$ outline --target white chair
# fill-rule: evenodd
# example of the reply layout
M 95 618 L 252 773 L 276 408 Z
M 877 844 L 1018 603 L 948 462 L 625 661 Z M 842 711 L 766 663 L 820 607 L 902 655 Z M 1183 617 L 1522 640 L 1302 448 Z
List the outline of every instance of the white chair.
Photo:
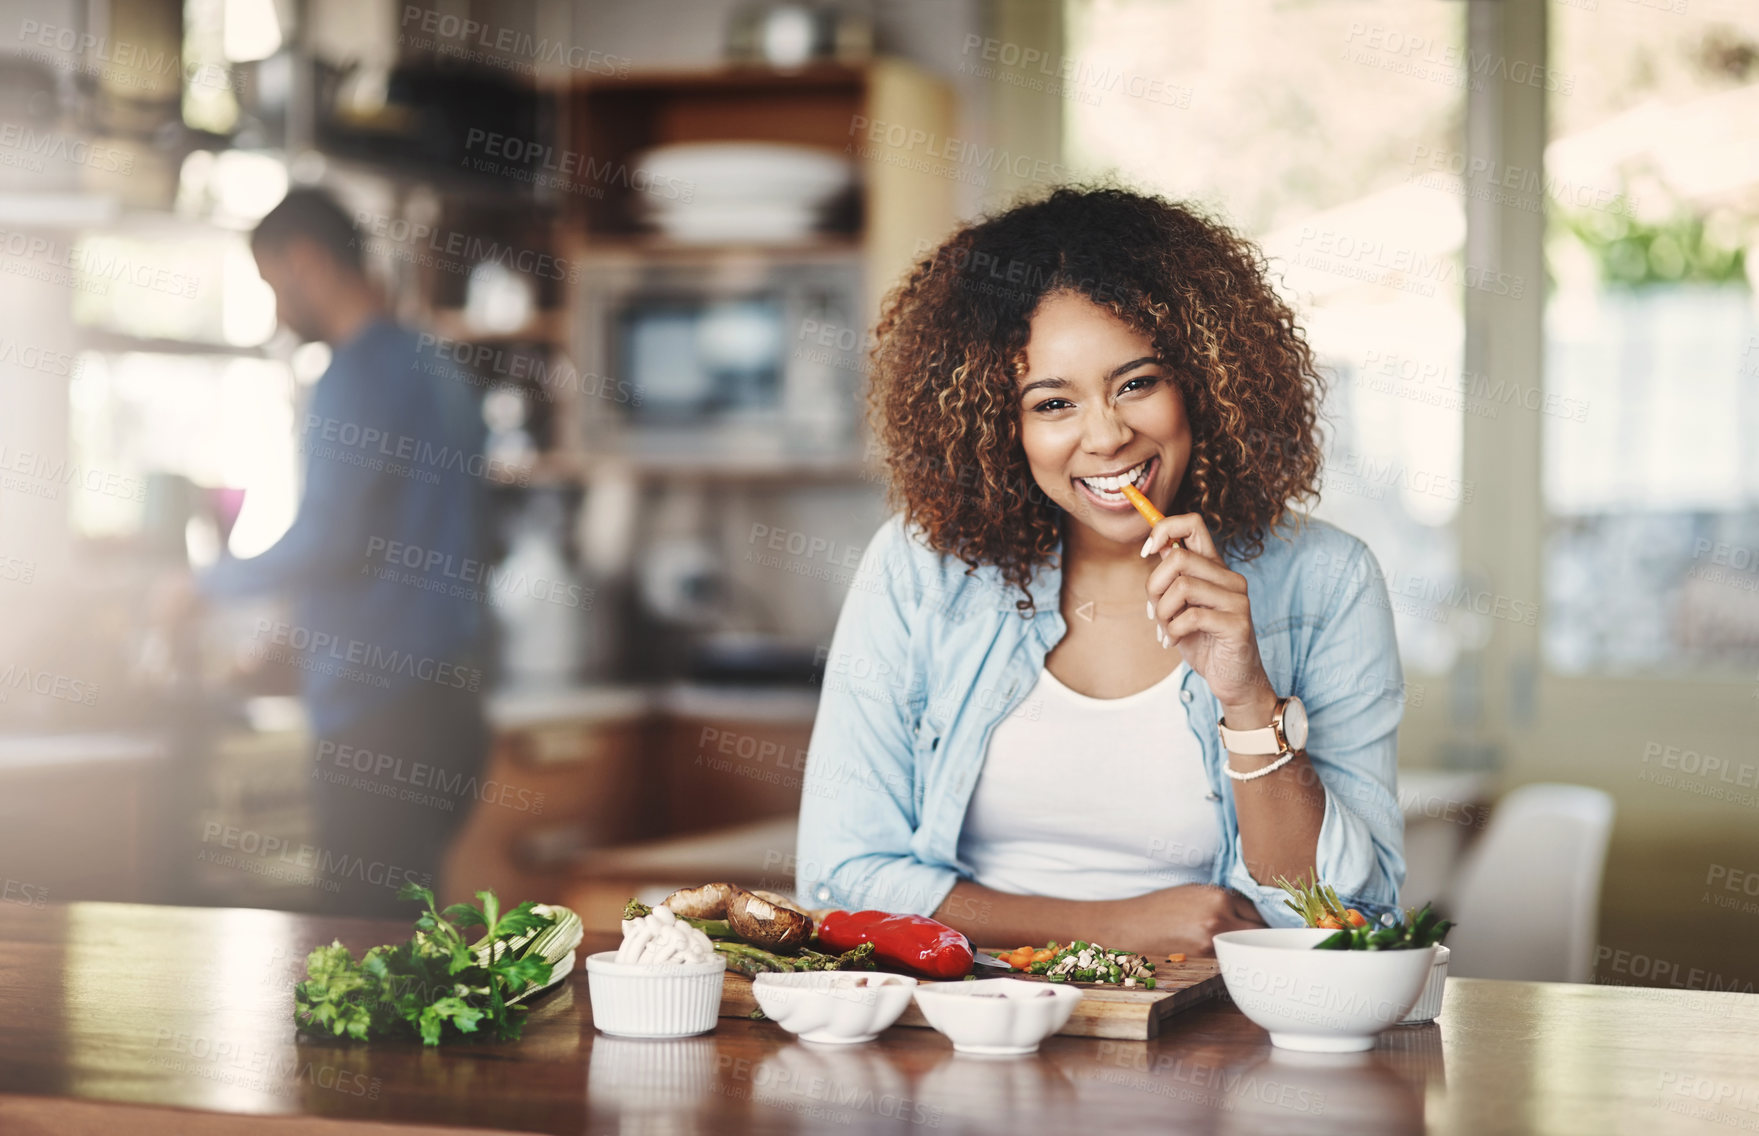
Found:
M 1498 803 L 1479 842 L 1468 852 L 1447 907 L 1458 925 L 1445 940 L 1452 951 L 1449 975 L 1517 980 L 1584 982 L 1591 980 L 1601 882 L 1615 807 L 1610 795 L 1594 788 L 1562 784 L 1529 784 L 1510 792 Z

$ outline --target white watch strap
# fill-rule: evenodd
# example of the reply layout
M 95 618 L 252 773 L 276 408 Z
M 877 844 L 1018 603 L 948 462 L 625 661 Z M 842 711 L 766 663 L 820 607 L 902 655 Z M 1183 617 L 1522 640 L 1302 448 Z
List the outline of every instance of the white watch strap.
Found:
M 1252 730 L 1232 730 L 1218 723 L 1221 739 L 1226 750 L 1245 756 L 1268 756 L 1280 752 L 1275 731 L 1270 725 Z

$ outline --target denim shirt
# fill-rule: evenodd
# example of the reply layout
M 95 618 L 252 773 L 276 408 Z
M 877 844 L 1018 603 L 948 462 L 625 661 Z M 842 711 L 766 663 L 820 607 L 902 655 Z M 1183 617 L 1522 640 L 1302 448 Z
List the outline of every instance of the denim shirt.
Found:
M 1036 715 L 1028 697 L 1048 653 L 1067 632 L 1060 610 L 1061 566 L 1039 568 L 1030 585 L 1037 614 L 1023 615 L 1014 606 L 1023 594 L 990 565 L 968 572 L 961 561 L 932 551 L 899 515 L 884 523 L 865 552 L 834 631 L 804 778 L 796 863 L 797 896 L 810 906 L 934 914 L 958 879 L 973 874 L 957 857 L 959 836 L 995 724 L 1011 714 Z M 1257 557 L 1243 561 L 1224 547 L 1225 562 L 1246 578 L 1261 662 L 1278 695 L 1298 694 L 1310 715 L 1308 756 L 1326 792 L 1316 857 L 1319 878 L 1371 919 L 1392 908 L 1404 878 L 1403 819 L 1396 795 L 1396 734 L 1405 695 L 1389 599 L 1379 566 L 1363 542 L 1332 526 L 1309 518 L 1278 525 Z M 1209 880 L 1247 895 L 1270 926 L 1300 926 L 1280 887 L 1255 881 L 1244 863 L 1231 782 L 1220 770 L 1227 757 L 1218 737 L 1219 703 L 1202 677 L 1187 667 L 1179 694 L 1199 743 L 1223 838 Z M 1070 776 L 1105 777 L 1107 771 L 1071 768 Z

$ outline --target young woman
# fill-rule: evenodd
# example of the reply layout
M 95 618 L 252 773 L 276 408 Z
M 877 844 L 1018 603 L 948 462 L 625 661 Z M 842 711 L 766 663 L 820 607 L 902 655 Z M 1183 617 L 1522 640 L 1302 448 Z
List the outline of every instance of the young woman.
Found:
M 1394 903 L 1405 871 L 1394 773 L 1402 683 L 1386 586 L 1372 555 L 1359 540 L 1289 508 L 1315 498 L 1321 461 L 1315 433 L 1319 378 L 1290 311 L 1267 285 L 1259 256 L 1242 238 L 1182 205 L 1117 189 L 1063 190 L 957 232 L 887 297 L 877 329 L 872 407 L 900 511 L 872 540 L 837 625 L 809 753 L 799 831 L 797 891 L 807 904 L 931 914 L 986 946 L 1081 938 L 1135 951 L 1209 953 L 1214 933 L 1247 926 L 1298 924 L 1273 880 L 1316 874 L 1370 918 Z M 1120 490 L 1129 481 L 1167 516 L 1151 528 Z

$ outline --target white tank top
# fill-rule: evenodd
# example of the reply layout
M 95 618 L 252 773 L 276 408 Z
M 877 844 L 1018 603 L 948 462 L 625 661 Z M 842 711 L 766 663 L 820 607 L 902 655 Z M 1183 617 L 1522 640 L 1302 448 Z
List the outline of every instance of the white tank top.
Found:
M 981 775 L 969 803 L 957 853 L 978 884 L 1004 892 L 1083 900 L 1125 899 L 1172 886 L 1209 882 L 1211 865 L 1220 848 L 1221 831 L 1198 740 L 1191 731 L 1179 691 L 1187 665 L 1183 664 L 1150 688 L 1122 698 L 1100 699 L 1076 693 L 1044 669 L 1024 703 L 992 730 Z

